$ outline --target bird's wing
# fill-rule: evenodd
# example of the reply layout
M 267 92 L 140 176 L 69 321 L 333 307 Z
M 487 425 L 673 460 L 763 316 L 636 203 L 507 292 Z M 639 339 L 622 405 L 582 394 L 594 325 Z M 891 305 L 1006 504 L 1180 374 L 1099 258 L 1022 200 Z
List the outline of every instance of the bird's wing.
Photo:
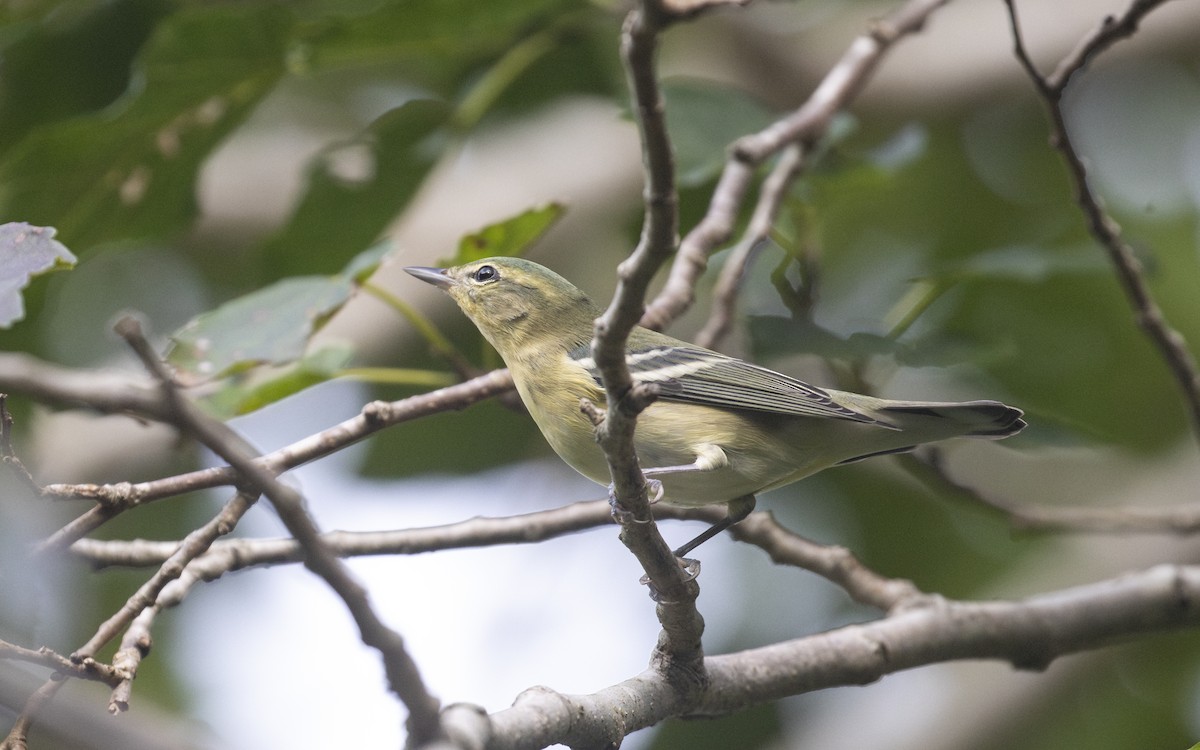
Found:
M 667 345 L 657 345 L 630 351 L 626 361 L 635 382 L 657 384 L 662 399 L 717 407 L 786 415 L 841 419 L 869 423 L 880 423 L 877 419 L 837 403 L 826 391 L 769 369 L 698 347 Z M 572 353 L 589 372 L 597 384 L 601 383 L 600 374 L 586 348 Z

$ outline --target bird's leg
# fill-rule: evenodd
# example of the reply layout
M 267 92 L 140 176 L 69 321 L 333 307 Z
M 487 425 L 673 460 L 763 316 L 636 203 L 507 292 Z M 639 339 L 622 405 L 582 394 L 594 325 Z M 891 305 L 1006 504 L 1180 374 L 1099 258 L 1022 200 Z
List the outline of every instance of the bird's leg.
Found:
M 697 471 L 707 471 L 723 467 L 728 464 L 728 458 L 719 446 L 708 444 L 697 447 L 697 459 L 690 464 L 644 469 L 642 474 L 646 480 L 650 496 L 649 503 L 654 504 L 663 498 L 664 491 L 663 483 L 654 477 L 661 475 Z M 628 511 L 621 507 L 616 498 L 614 485 L 610 483 L 608 487 L 610 504 L 613 517 L 620 522 L 632 521 Z
M 745 518 L 755 507 L 756 499 L 754 495 L 746 495 L 727 502 L 728 511 L 726 517 L 674 551 L 676 557 L 686 560 L 686 555 L 701 544 Z M 657 476 L 694 471 L 710 471 L 728 466 L 729 458 L 718 445 L 707 444 L 698 447 L 696 460 L 690 464 L 646 469 L 642 472 L 648 478 Z
M 755 495 L 746 495 L 727 502 L 727 515 L 700 534 L 672 552 L 677 558 L 686 559 L 687 554 L 703 543 L 747 517 L 753 510 L 756 503 Z
M 692 463 L 681 465 L 662 467 L 655 467 L 643 470 L 643 475 L 648 478 L 662 475 L 698 471 L 709 471 L 725 467 L 730 463 L 728 457 L 719 446 L 712 444 L 706 444 L 696 447 L 696 458 Z

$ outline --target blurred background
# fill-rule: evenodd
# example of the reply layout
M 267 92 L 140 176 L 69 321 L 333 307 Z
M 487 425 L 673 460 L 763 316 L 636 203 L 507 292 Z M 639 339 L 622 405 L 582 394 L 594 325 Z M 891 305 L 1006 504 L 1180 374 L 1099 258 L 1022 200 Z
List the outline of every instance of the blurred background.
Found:
M 528 252 L 605 302 L 641 224 L 640 154 L 616 49 L 624 4 L 551 0 L 234 3 L 26 0 L 0 6 L 0 219 L 55 227 L 80 264 L 31 285 L 25 321 L 0 334 L 0 347 L 70 366 L 138 371 L 109 327 L 119 311 L 139 310 L 161 346 L 194 316 L 289 277 L 333 278 L 380 240 L 388 254 L 371 283 L 385 294 L 353 294 L 303 350 L 336 356 L 230 375 L 195 388 L 226 415 L 272 401 L 233 423 L 268 451 L 351 417 L 371 398 L 396 399 L 429 389 L 419 377 L 364 368 L 448 371 L 387 295 L 424 313 L 480 368 L 497 363 L 449 300 L 397 270 L 455 257 L 461 236 L 554 201 L 567 211 Z M 1196 502 L 1200 461 L 1175 384 L 1137 327 L 1102 251 L 1088 237 L 1058 156 L 1048 147 L 1045 114 L 1017 62 L 1000 0 L 959 0 L 936 12 L 924 32 L 899 42 L 791 194 L 773 242 L 753 265 L 726 350 L 826 386 L 852 381 L 885 396 L 919 399 L 997 398 L 1025 409 L 1032 427 L 1009 442 L 947 446 L 949 474 L 989 496 L 1031 505 L 1156 506 Z M 159 619 L 126 716 L 108 717 L 103 686 L 71 683 L 35 728 L 34 747 L 397 747 L 404 713 L 386 692 L 377 654 L 361 646 L 339 600 L 296 566 L 239 573 L 204 586 Z M 804 695 L 713 721 L 675 721 L 631 736 L 629 748 L 1187 748 L 1200 738 L 1200 634 L 1184 631 L 1061 659 L 1037 675 L 992 662 L 940 665 L 889 677 L 877 684 Z M 530 685 L 590 693 L 643 670 L 658 630 L 635 563 L 609 527 L 543 544 L 351 561 L 389 624 L 400 630 L 437 696 L 500 710 Z M 996 513 L 924 485 L 889 458 L 829 471 L 760 499 L 786 526 L 820 542 L 845 545 L 876 570 L 953 598 L 1019 597 L 1200 556 L 1193 537 L 1017 533 Z M 1184 0 L 1154 10 L 1136 36 L 1105 53 L 1068 89 L 1066 113 L 1097 190 L 1137 251 L 1165 315 L 1196 349 L 1200 331 L 1200 6 Z M 605 493 L 558 462 L 525 415 L 494 402 L 396 427 L 294 474 L 324 529 L 400 529 L 544 509 Z M 896 6 L 885 2 L 758 2 L 682 24 L 666 33 L 660 64 L 678 160 L 684 232 L 704 213 L 728 143 L 802 103 L 856 35 Z M 0 485 L 0 639 L 71 652 L 138 587 L 149 571 L 92 572 L 75 559 L 30 567 L 23 551 L 84 508 L 40 504 Z M 709 654 L 752 647 L 877 617 L 810 573 L 773 567 L 760 551 L 722 538 L 704 545 L 701 603 Z M 156 479 L 212 460 L 160 427 L 38 406 L 14 394 L 18 450 L 41 483 Z M 1120 2 L 1019 3 L 1030 52 L 1047 71 Z M 97 537 L 177 539 L 213 514 L 224 494 L 179 497 L 120 516 Z M 43 671 L 0 661 L 0 729 L 6 730 Z M 705 321 L 712 271 L 673 334 L 691 337 Z M 254 508 L 237 534 L 279 536 L 282 527 L 267 506 Z M 679 544 L 697 530 L 666 522 L 667 541 Z M 274 396 L 231 402 L 262 384 Z

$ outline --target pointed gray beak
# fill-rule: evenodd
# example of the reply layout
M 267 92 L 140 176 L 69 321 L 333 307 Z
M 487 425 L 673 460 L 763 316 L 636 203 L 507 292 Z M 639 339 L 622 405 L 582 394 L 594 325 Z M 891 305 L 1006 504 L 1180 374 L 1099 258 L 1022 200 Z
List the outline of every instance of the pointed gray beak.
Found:
M 444 289 L 448 288 L 454 285 L 455 281 L 447 275 L 447 269 L 413 266 L 404 268 L 405 271 L 416 278 Z

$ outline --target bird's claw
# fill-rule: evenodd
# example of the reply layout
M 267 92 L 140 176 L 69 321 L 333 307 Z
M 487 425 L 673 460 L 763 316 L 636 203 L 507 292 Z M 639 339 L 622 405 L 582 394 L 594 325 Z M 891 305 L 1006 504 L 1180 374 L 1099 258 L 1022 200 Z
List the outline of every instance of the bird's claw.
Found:
M 624 525 L 635 523 L 649 523 L 651 519 L 639 519 L 634 512 L 628 510 L 621 504 L 617 498 L 614 485 L 609 483 L 608 490 L 611 517 L 619 524 Z
M 700 574 L 700 561 L 696 559 L 676 557 L 685 575 L 685 582 L 694 580 Z M 639 583 L 648 587 L 648 592 L 651 599 L 657 603 L 671 603 L 663 600 L 661 593 L 654 584 L 647 573 L 639 578 Z
M 648 501 L 651 505 L 658 503 L 664 496 L 664 487 L 662 481 L 648 477 L 645 479 L 649 498 Z

